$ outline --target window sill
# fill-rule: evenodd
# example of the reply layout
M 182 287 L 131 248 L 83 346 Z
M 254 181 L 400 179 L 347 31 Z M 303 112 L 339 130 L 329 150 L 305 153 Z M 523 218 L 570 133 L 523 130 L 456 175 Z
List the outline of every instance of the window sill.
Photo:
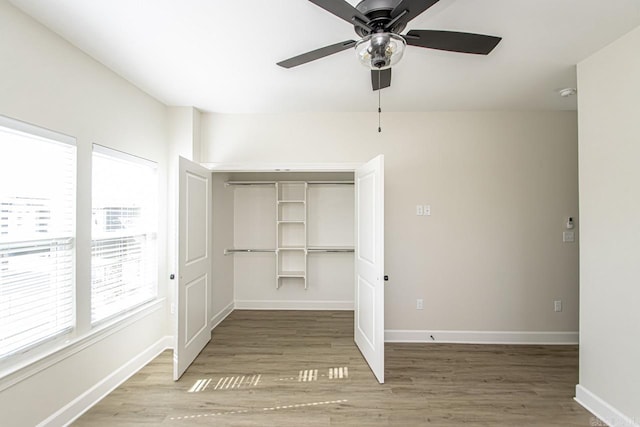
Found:
M 165 307 L 166 298 L 160 298 L 142 305 L 131 311 L 96 327 L 86 334 L 80 337 L 62 339 L 38 353 L 37 348 L 33 349 L 34 354 L 29 357 L 25 354 L 20 360 L 13 363 L 6 361 L 6 366 L 0 365 L 0 392 L 48 368 L 117 332 L 131 325 L 141 319 Z

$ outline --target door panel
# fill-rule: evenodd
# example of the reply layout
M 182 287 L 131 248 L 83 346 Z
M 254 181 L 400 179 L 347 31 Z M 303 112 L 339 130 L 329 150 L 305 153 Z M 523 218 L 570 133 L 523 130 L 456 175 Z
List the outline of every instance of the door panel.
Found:
M 207 210 L 209 199 L 207 193 L 208 186 L 210 185 L 209 178 L 205 176 L 198 175 L 190 171 L 186 171 L 185 180 L 186 180 L 185 199 L 187 203 L 185 207 L 186 223 L 186 232 L 184 236 L 186 240 L 184 260 L 187 266 L 197 262 L 207 257 L 207 232 L 208 224 L 204 221 L 207 217 Z M 199 227 L 205 227 L 205 232 L 199 232 L 189 233 L 188 231 L 197 231 Z
M 189 308 L 186 312 L 185 333 L 186 348 L 189 347 L 192 343 L 207 326 L 207 318 L 206 314 L 207 302 L 207 280 L 206 275 L 198 278 L 194 281 L 185 285 L 185 305 Z
M 357 204 L 359 204 L 358 229 L 358 247 L 360 248 L 359 255 L 362 261 L 366 262 L 370 265 L 375 264 L 375 252 L 376 248 L 374 240 L 375 238 L 375 215 L 371 214 L 375 211 L 375 180 L 376 178 L 375 171 L 371 171 L 357 178 L 359 189 Z
M 358 286 L 357 293 L 360 304 L 358 305 L 359 311 L 357 318 L 357 323 L 358 333 L 365 339 L 367 344 L 373 348 L 375 340 L 373 327 L 375 318 L 374 306 L 375 302 L 375 286 L 358 276 Z
M 174 347 L 174 380 L 178 380 L 184 372 L 210 340 L 211 332 L 208 323 L 209 316 L 208 309 L 211 263 L 211 185 L 211 172 L 195 163 L 180 157 L 178 223 L 178 287 L 176 299 L 177 314 L 176 341 Z
M 356 219 L 357 225 L 356 229 L 355 278 L 355 314 L 354 337 L 357 345 L 379 382 L 384 383 L 384 159 L 382 154 L 356 170 L 355 177 Z

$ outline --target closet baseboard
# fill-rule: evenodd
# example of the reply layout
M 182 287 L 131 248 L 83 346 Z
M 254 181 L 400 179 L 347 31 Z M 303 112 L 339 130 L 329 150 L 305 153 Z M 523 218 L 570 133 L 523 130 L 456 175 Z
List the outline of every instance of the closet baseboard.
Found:
M 354 301 L 307 301 L 285 300 L 236 300 L 234 307 L 235 309 L 244 310 L 337 310 L 354 311 Z
M 210 326 L 212 331 L 233 311 L 234 307 L 234 302 L 232 301 L 225 307 L 213 316 L 210 320 Z

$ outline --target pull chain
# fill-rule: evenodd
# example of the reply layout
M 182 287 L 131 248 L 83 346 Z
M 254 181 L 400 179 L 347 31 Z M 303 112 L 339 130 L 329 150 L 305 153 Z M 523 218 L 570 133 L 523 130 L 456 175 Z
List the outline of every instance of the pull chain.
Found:
M 378 109 L 379 121 L 378 132 L 381 133 L 381 84 L 381 72 L 382 71 L 378 70 Z

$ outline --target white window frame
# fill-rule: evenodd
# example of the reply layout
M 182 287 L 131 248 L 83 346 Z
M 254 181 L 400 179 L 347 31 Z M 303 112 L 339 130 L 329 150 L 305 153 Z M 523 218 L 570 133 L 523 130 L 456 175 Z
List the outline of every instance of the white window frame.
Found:
M 62 316 L 63 321 L 50 330 L 49 334 L 36 334 L 31 340 L 23 339 L 20 345 L 16 344 L 12 350 L 0 354 L 0 367 L 25 354 L 37 348 L 43 347 L 45 343 L 58 342 L 68 338 L 75 331 L 76 323 L 76 308 L 75 293 L 76 289 L 75 270 L 76 249 L 75 245 L 77 229 L 76 224 L 76 209 L 77 181 L 76 177 L 77 153 L 76 141 L 73 137 L 16 120 L 0 115 L 0 126 L 10 132 L 23 135 L 29 138 L 41 139 L 48 143 L 65 145 L 72 148 L 68 154 L 70 170 L 64 171 L 69 187 L 66 192 L 68 197 L 63 209 L 67 212 L 67 216 L 63 216 L 64 220 L 69 222 L 61 229 L 51 235 L 48 231 L 44 239 L 35 239 L 27 236 L 24 240 L 10 240 L 4 241 L 0 235 L 0 247 L 5 246 L 9 258 L 17 255 L 15 246 L 18 242 L 32 244 L 24 245 L 23 249 L 47 249 L 42 243 L 48 243 L 49 248 L 60 245 L 63 247 L 62 252 L 54 251 L 49 253 L 65 255 L 66 260 L 61 260 L 49 265 L 56 265 L 55 269 L 47 270 L 49 255 L 38 262 L 28 259 L 24 262 L 29 262 L 47 274 L 57 274 L 62 270 L 69 278 L 62 281 L 52 280 L 48 283 L 61 283 L 62 288 L 49 288 L 49 294 L 55 294 L 55 298 L 66 311 L 58 312 L 50 315 L 57 317 Z M 31 174 L 35 168 L 33 160 L 22 167 Z M 49 325 L 55 324 L 54 317 L 49 317 Z M 36 286 L 31 282 L 26 281 L 25 285 Z M 68 295 L 59 294 L 60 290 L 64 290 Z M 14 249 L 10 249 L 13 244 Z
M 92 157 L 92 229 L 91 246 L 92 250 L 91 263 L 91 327 L 120 318 L 141 306 L 158 299 L 158 270 L 157 266 L 158 252 L 158 204 L 159 200 L 157 180 L 157 163 L 97 144 L 93 144 Z M 139 180 L 147 179 L 147 192 L 151 197 L 138 205 L 118 206 L 119 201 L 115 200 L 107 207 L 98 186 L 107 185 L 103 182 L 98 184 L 100 170 L 96 165 L 96 161 L 105 161 L 113 163 L 115 169 L 119 163 L 133 170 L 139 169 L 142 175 L 128 177 L 129 186 L 112 187 L 119 191 L 135 187 Z M 125 296 L 110 303 L 104 303 L 105 299 L 109 299 L 119 293 Z M 145 221 L 137 221 L 135 213 L 139 210 Z M 134 255 L 137 249 L 142 254 L 138 257 Z M 115 261 L 108 261 L 106 257 L 112 257 Z M 131 220 L 130 225 L 124 224 L 126 220 Z M 96 301 L 102 302 L 98 307 Z

